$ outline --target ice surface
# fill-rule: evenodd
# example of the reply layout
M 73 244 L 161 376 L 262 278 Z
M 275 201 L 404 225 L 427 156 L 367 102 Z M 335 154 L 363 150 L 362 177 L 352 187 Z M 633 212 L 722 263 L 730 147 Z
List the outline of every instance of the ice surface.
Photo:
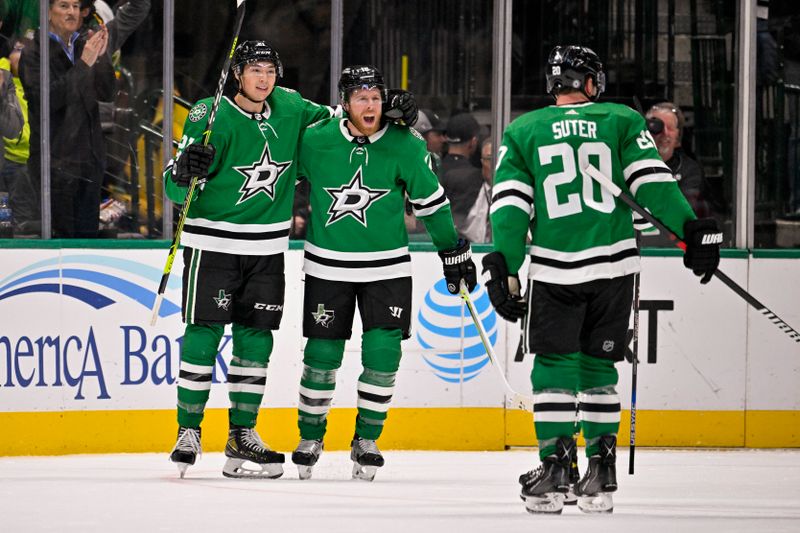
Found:
M 502 452 L 423 452 L 385 451 L 386 462 L 373 483 L 351 480 L 351 464 L 348 452 L 323 452 L 312 480 L 299 481 L 295 465 L 287 463 L 283 479 L 274 480 L 231 480 L 222 477 L 223 454 L 205 454 L 181 481 L 175 466 L 168 462 L 167 454 L 92 455 L 51 457 L 0 457 L 0 531 L 10 533 L 35 531 L 84 532 L 232 531 L 292 532 L 297 531 L 404 533 L 443 532 L 552 533 L 564 531 L 656 533 L 660 531 L 705 532 L 800 531 L 800 451 L 706 451 L 637 449 L 636 475 L 627 476 L 627 452 L 622 449 L 618 461 L 620 491 L 616 494 L 614 515 L 584 515 L 574 507 L 567 507 L 561 516 L 529 516 L 518 496 L 517 476 L 537 463 L 534 449 Z

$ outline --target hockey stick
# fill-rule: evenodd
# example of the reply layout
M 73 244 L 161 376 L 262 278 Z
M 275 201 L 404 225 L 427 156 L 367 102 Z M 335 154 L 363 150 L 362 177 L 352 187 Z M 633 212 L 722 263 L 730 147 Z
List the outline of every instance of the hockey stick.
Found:
M 616 197 L 620 198 L 623 202 L 665 234 L 675 240 L 677 246 L 685 251 L 686 245 L 675 232 L 666 227 L 663 223 L 633 200 L 629 195 L 624 192 L 600 171 L 590 164 L 583 169 L 586 173 L 598 182 Z M 779 329 L 796 342 L 800 343 L 800 333 L 791 327 L 773 312 L 720 270 L 716 269 L 714 275 L 722 282 L 759 312 L 765 316 Z
M 185 220 L 196 189 L 198 179 L 195 175 L 191 180 L 186 196 L 182 205 L 176 229 L 169 251 L 164 270 L 162 275 L 154 304 L 152 309 L 151 326 L 155 326 L 163 297 L 177 252 Z M 237 44 L 245 13 L 245 0 L 237 0 L 237 8 L 234 34 L 229 53 L 224 63 L 210 112 L 207 127 L 203 134 L 203 146 L 208 145 L 218 107 L 220 102 L 234 52 Z
M 533 412 L 533 398 L 528 396 L 523 395 L 514 390 L 509 383 L 494 351 L 491 343 L 471 299 L 465 283 L 462 279 L 460 286 L 460 295 L 467 307 L 471 316 L 472 320 L 476 327 L 481 340 L 492 365 L 496 370 L 500 378 L 509 397 L 509 401 L 514 408 Z
M 634 475 L 634 464 L 636 440 L 636 414 L 638 363 L 638 344 L 639 322 L 639 315 L 640 307 L 639 303 L 640 287 L 640 278 L 641 272 L 635 274 L 634 282 L 633 319 L 633 334 L 632 367 L 631 402 L 630 418 L 629 465 L 628 471 L 629 475 Z M 639 232 L 637 232 L 637 251 L 639 248 Z

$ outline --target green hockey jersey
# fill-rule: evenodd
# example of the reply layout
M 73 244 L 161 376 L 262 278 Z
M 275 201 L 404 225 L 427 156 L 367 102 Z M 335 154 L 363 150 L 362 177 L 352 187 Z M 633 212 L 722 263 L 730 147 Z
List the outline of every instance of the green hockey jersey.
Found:
M 440 250 L 455 247 L 457 239 L 448 200 L 431 167 L 431 160 L 424 141 L 414 129 L 388 124 L 370 137 L 353 137 L 347 128 L 346 119 L 330 119 L 311 126 L 305 132 L 300 146 L 299 173 L 309 181 L 311 211 L 305 246 L 304 273 L 323 279 L 366 282 L 411 276 L 411 268 L 404 214 L 405 195 L 409 197 L 415 215 L 423 221 L 436 247 Z
M 287 251 L 296 176 L 296 159 L 299 137 L 305 126 L 333 115 L 333 109 L 307 101 L 293 90 L 276 87 L 267 99 L 263 113 L 248 113 L 225 96 L 221 99 L 209 141 L 217 150 L 210 171 L 210 179 L 198 189 L 187 214 L 181 238 L 183 246 L 212 251 L 245 255 L 271 255 Z M 207 98 L 198 102 L 190 111 L 175 161 L 187 145 L 202 141 L 213 99 Z M 170 179 L 174 160 L 165 167 L 164 178 L 167 196 L 174 202 L 183 203 L 188 188 L 178 186 Z
M 682 237 L 683 222 L 695 217 L 669 169 L 661 159 L 643 118 L 631 109 L 620 104 L 587 102 L 573 105 L 552 106 L 528 113 L 513 121 L 506 130 L 498 153 L 491 216 L 495 248 L 505 256 L 510 272 L 517 272 L 523 261 L 528 230 L 531 238 L 529 278 L 556 284 L 575 284 L 597 279 L 608 279 L 638 272 L 640 267 L 634 232 L 632 211 L 582 170 L 592 164 Z

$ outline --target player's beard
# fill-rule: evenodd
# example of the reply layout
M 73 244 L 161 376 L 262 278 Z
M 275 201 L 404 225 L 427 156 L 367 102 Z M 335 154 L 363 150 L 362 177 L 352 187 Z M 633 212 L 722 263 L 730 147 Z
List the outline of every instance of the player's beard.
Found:
M 369 137 L 377 132 L 380 128 L 381 117 L 379 112 L 374 115 L 373 121 L 369 124 L 363 120 L 362 116 L 350 116 L 350 120 L 355 128 L 362 133 L 362 135 Z

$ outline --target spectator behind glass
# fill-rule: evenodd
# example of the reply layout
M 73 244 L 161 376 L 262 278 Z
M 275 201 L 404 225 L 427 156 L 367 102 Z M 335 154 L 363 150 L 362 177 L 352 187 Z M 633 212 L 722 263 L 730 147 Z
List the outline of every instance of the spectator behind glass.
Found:
M 419 111 L 418 120 L 414 126 L 414 129 L 423 136 L 427 144 L 428 151 L 440 157 L 443 155 L 445 140 L 446 123 L 433 111 L 429 109 L 423 109 Z
M 50 98 L 51 196 L 53 237 L 95 238 L 98 232 L 100 189 L 105 163 L 105 150 L 98 109 L 98 100 L 110 101 L 113 97 L 114 85 L 114 71 L 107 54 L 108 32 L 104 25 L 98 31 L 82 36 L 78 32 L 81 22 L 79 0 L 50 0 L 49 19 L 50 84 L 46 91 Z M 23 51 L 20 67 L 20 76 L 28 99 L 31 130 L 30 156 L 28 166 L 32 181 L 38 191 L 41 182 L 40 159 L 41 118 L 39 77 L 41 29 L 36 32 L 34 42 Z
M 442 160 L 442 170 L 440 181 L 451 204 L 454 221 L 460 237 L 467 238 L 464 233 L 467 215 L 474 204 L 484 182 L 480 169 L 471 164 L 470 159 L 476 151 L 478 146 L 477 136 L 481 127 L 470 113 L 462 113 L 451 118 L 448 122 L 445 140 L 448 144 L 448 152 Z
M 678 182 L 680 190 L 689 202 L 697 217 L 703 218 L 711 215 L 707 197 L 708 189 L 705 184 L 702 168 L 698 162 L 688 156 L 681 146 L 682 135 L 685 122 L 684 115 L 678 106 L 671 102 L 660 102 L 651 107 L 646 114 L 648 129 L 654 138 L 659 154 L 670 169 Z
M 482 186 L 477 195 L 474 203 L 467 216 L 464 231 L 465 238 L 475 243 L 486 243 L 491 241 L 491 227 L 489 219 L 489 212 L 491 201 L 491 189 L 493 181 L 494 169 L 492 165 L 492 145 L 491 138 L 486 138 L 481 144 L 480 156 L 481 166 L 481 173 L 483 180 Z
M 13 45 L 8 58 L 0 58 L 0 73 L 13 79 L 13 85 L 23 120 L 22 129 L 15 135 L 4 135 L 3 141 L 4 151 L 3 167 L 0 171 L 0 187 L 9 192 L 9 201 L 13 216 L 15 237 L 34 237 L 40 234 L 40 202 L 38 193 L 31 183 L 27 168 L 29 149 L 30 126 L 28 120 L 28 105 L 18 72 L 21 53 L 25 45 L 22 39 L 12 40 Z

